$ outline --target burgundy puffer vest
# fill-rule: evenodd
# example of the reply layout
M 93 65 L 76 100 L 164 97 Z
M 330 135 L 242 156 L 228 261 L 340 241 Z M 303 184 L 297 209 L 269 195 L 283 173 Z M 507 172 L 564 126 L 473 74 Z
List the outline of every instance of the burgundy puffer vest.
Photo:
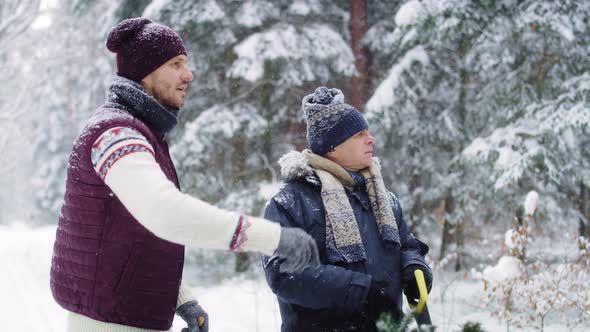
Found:
M 96 174 L 91 161 L 91 147 L 100 134 L 109 128 L 119 126 L 131 127 L 143 134 L 154 148 L 155 158 L 165 175 L 178 186 L 178 179 L 163 135 L 156 135 L 143 123 L 124 110 L 103 108 L 97 111 L 76 141 L 68 163 L 65 199 L 60 215 L 51 267 L 51 290 L 56 301 L 66 309 L 100 321 L 157 330 L 167 330 L 171 327 L 176 307 L 184 260 L 184 247 L 159 238 L 142 226 L 126 209 L 112 192 Z

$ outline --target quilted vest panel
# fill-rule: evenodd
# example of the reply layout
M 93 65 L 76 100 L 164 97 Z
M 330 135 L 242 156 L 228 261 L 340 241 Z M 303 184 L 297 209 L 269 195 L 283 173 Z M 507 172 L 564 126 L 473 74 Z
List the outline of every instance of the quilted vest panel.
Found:
M 75 142 L 67 167 L 66 191 L 57 229 L 52 260 L 50 285 L 55 300 L 66 309 L 100 321 L 157 330 L 169 330 L 174 317 L 184 261 L 184 247 L 159 238 L 144 227 L 133 217 L 95 172 L 90 158 L 92 144 L 105 129 L 120 126 L 131 127 L 144 135 L 154 149 L 156 160 L 167 177 L 179 187 L 177 176 L 163 135 L 153 132 L 143 123 L 125 111 L 103 107 L 96 112 Z

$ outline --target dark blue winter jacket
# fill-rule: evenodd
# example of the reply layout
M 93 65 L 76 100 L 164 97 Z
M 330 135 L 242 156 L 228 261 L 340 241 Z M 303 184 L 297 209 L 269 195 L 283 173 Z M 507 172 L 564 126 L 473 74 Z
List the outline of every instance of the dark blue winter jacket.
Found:
M 413 237 L 404 221 L 401 207 L 395 196 L 391 195 L 401 241 L 401 245 L 384 244 L 381 240 L 375 217 L 372 212 L 362 176 L 353 176 L 358 185 L 351 190 L 347 190 L 347 195 L 355 215 L 368 260 L 354 263 L 327 260 L 325 242 L 325 211 L 321 196 L 321 184 L 314 172 L 287 180 L 279 193 L 271 199 L 265 211 L 265 218 L 278 222 L 283 226 L 301 228 L 314 237 L 317 243 L 322 264 L 318 267 L 308 268 L 299 274 L 285 274 L 279 272 L 280 260 L 275 258 L 263 257 L 263 263 L 268 283 L 272 290 L 277 296 L 282 319 L 282 332 L 348 331 L 376 331 L 375 320 L 380 312 L 389 311 L 396 320 L 402 317 L 402 299 L 401 276 L 403 267 L 416 263 L 430 272 L 430 268 L 423 259 L 429 248 Z M 370 284 L 372 278 L 387 284 L 386 293 L 391 303 L 381 308 L 368 308 L 366 301 Z

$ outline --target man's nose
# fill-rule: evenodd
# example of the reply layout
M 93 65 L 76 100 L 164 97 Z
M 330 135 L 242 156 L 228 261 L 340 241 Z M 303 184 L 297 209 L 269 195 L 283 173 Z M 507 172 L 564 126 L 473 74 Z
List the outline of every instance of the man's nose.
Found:
M 189 82 L 193 80 L 194 76 L 191 70 L 187 68 L 183 74 L 182 79 L 185 81 Z

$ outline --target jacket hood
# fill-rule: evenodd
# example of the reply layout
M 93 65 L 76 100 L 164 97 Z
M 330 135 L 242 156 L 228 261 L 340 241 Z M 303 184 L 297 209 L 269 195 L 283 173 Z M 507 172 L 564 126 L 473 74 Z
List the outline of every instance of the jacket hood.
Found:
M 281 157 L 278 162 L 281 169 L 281 174 L 285 181 L 300 179 L 303 179 L 313 184 L 321 185 L 319 178 L 316 174 L 314 169 L 309 164 L 307 157 L 303 152 L 295 151 L 290 151 Z M 377 157 L 373 157 L 373 162 L 378 169 L 381 169 L 380 162 Z
M 313 168 L 309 164 L 308 160 L 305 154 L 301 152 L 297 151 L 290 151 L 281 157 L 278 162 L 280 166 L 281 170 L 281 174 L 285 181 L 300 179 L 304 179 L 310 183 L 319 185 L 321 184 Z

